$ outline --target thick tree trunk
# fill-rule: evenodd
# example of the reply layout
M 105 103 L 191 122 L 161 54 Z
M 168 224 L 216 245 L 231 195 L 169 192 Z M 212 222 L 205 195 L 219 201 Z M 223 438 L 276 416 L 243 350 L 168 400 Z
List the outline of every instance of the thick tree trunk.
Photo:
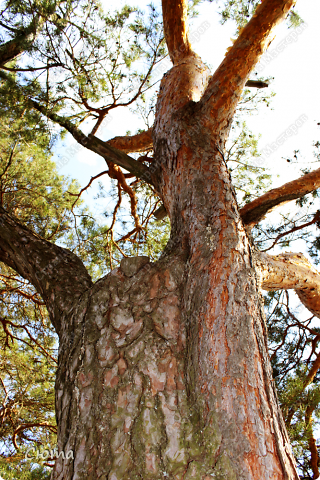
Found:
M 273 479 L 296 478 L 291 451 L 274 391 L 266 346 L 265 326 L 251 260 L 249 243 L 240 222 L 227 171 L 219 155 L 207 164 L 203 148 L 196 162 L 199 168 L 186 156 L 189 166 L 177 192 L 176 205 L 179 216 L 175 223 L 176 232 L 169 243 L 166 255 L 154 265 L 141 258 L 124 260 L 122 266 L 87 290 L 70 316 L 61 335 L 57 388 L 57 416 L 59 428 L 58 450 L 67 456 L 72 450 L 74 458 L 63 459 L 62 454 L 56 463 L 53 479 L 185 479 Z M 216 177 L 205 190 L 199 182 L 201 172 Z M 192 181 L 193 189 L 184 194 L 183 187 Z M 188 230 L 190 239 L 187 243 L 184 233 Z
M 264 50 L 273 27 L 283 19 L 293 4 L 293 0 L 264 0 L 211 79 L 207 68 L 192 50 L 188 40 L 186 21 L 187 0 L 163 0 L 164 28 L 173 68 L 165 75 L 161 85 L 153 134 L 154 155 L 152 177 L 171 220 L 171 238 L 161 259 L 153 265 L 144 258 L 124 259 L 120 267 L 93 285 L 80 261 L 69 252 L 42 241 L 17 225 L 1 211 L 3 232 L 0 237 L 0 259 L 31 280 L 43 295 L 60 337 L 59 360 L 56 384 L 56 407 L 58 426 L 58 456 L 52 476 L 53 480 L 190 479 L 266 480 L 299 479 L 274 389 L 267 349 L 266 331 L 250 243 L 241 219 L 223 152 L 235 108 L 250 72 Z M 97 153 L 108 151 L 116 163 L 130 169 L 136 169 L 134 161 L 94 138 L 89 138 Z M 259 265 L 259 282 L 274 286 L 279 266 L 269 263 L 266 269 Z M 313 293 L 304 291 L 297 276 L 295 285 L 308 302 Z M 85 135 L 68 126 L 79 141 L 86 141 Z M 55 265 L 59 267 L 60 285 L 55 276 L 49 281 Z M 140 177 L 151 172 L 140 165 Z
M 56 460 L 54 480 L 97 479 L 109 480 L 158 479 L 298 479 L 292 454 L 273 386 L 267 350 L 265 325 L 247 236 L 241 221 L 228 172 L 221 153 L 224 140 L 199 134 L 196 104 L 185 101 L 185 107 L 165 123 L 163 113 L 155 127 L 155 158 L 160 187 L 165 205 L 172 221 L 172 235 L 164 256 L 155 264 L 146 263 L 145 258 L 125 259 L 121 266 L 84 293 L 62 331 L 56 389 L 59 432 L 58 450 L 67 456 L 72 450 L 74 458 Z M 203 69 L 197 59 L 183 67 L 194 73 Z M 166 79 L 167 86 L 177 81 L 174 68 Z

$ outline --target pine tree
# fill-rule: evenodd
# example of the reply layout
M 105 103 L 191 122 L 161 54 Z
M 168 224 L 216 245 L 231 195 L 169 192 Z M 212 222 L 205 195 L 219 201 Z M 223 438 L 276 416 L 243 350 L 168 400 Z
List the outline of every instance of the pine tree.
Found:
M 116 181 L 118 199 L 111 226 L 105 227 L 111 268 L 113 251 L 125 254 L 124 240 L 132 239 L 133 251 L 147 227 L 141 224 L 141 203 L 149 196 L 152 203 L 145 218 L 170 216 L 171 237 L 159 260 L 151 264 L 145 256 L 124 258 L 117 269 L 93 283 L 81 257 L 37 236 L 3 208 L 1 214 L 0 259 L 33 284 L 44 301 L 61 343 L 56 385 L 56 408 L 58 424 L 58 450 L 63 453 L 55 463 L 53 478 L 202 478 L 210 476 L 234 478 L 298 478 L 272 381 L 259 288 L 269 290 L 294 289 L 307 309 L 318 317 L 319 274 L 303 256 L 291 254 L 272 256 L 255 248 L 249 233 L 271 209 L 293 199 L 301 199 L 319 187 L 319 171 L 307 173 L 300 179 L 258 196 L 268 178 L 246 162 L 246 152 L 256 146 L 244 127 L 237 140 L 240 147 L 233 159 L 225 144 L 243 87 L 263 84 L 248 80 L 249 74 L 265 48 L 272 28 L 288 15 L 293 1 L 265 0 L 257 7 L 249 1 L 226 4 L 222 18 L 235 17 L 239 25 L 239 36 L 212 77 L 188 41 L 187 1 L 162 2 L 165 39 L 173 67 L 162 79 L 153 127 L 134 136 L 119 137 L 107 142 L 98 137 L 109 112 L 118 105 L 131 105 L 151 84 L 151 70 L 166 53 L 156 9 L 150 8 L 150 28 L 141 13 L 126 8 L 117 14 L 106 15 L 92 3 L 82 5 L 64 15 L 63 25 L 55 26 L 60 5 L 55 5 L 48 17 L 39 12 L 40 27 L 33 30 L 32 42 L 21 43 L 27 59 L 35 58 L 46 75 L 46 83 L 36 79 L 33 65 L 20 68 L 15 64 L 0 70 L 4 91 L 14 93 L 29 112 L 37 112 L 69 132 L 79 144 L 105 158 L 109 176 Z M 302 473 L 317 475 L 317 455 L 311 418 L 318 410 L 317 386 L 310 388 L 313 367 L 297 363 L 278 387 L 288 426 L 294 417 L 292 436 L 297 448 L 306 444 L 312 458 L 303 460 L 303 453 L 297 453 Z M 285 335 L 287 317 L 278 309 L 278 328 L 270 329 L 270 337 L 276 354 L 272 360 L 275 373 L 286 370 L 292 351 L 300 357 L 301 347 L 290 346 Z M 129 197 L 133 228 L 119 240 L 114 238 L 113 229 L 122 194 Z M 239 208 L 233 186 L 242 187 L 244 173 L 251 181 L 238 200 L 246 204 Z M 134 33 L 127 49 L 119 47 L 128 30 Z M 241 7 L 243 16 L 253 16 L 246 26 L 232 7 Z M 276 239 L 288 241 L 288 231 L 273 229 Z M 256 245 L 263 245 L 263 237 L 267 229 L 254 234 Z M 143 60 L 148 64 L 144 72 L 134 69 L 135 62 Z M 80 127 L 88 119 L 94 120 L 88 135 Z M 57 83 L 51 77 L 51 69 L 60 69 Z M 131 91 L 128 75 L 137 80 Z M 156 212 L 157 197 L 165 204 Z M 139 159 L 128 156 L 131 151 L 141 154 Z M 81 10 L 87 14 L 85 24 L 82 19 Z M 301 230 L 301 223 L 290 232 Z M 315 225 L 316 216 L 307 223 Z

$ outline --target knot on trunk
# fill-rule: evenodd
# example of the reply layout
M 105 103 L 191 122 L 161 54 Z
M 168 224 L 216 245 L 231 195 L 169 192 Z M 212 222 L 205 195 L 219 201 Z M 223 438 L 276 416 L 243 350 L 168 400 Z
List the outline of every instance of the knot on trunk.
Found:
M 147 264 L 151 262 L 150 261 L 149 257 L 145 256 L 139 256 L 137 257 L 130 257 L 124 258 L 121 260 L 120 267 L 121 271 L 128 277 L 132 277 L 133 276 L 142 268 Z

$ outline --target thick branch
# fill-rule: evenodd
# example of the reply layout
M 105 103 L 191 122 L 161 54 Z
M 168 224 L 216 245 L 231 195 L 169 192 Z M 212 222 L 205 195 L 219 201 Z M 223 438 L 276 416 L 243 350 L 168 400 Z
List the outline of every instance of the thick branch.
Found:
M 115 164 L 125 169 L 129 172 L 148 183 L 154 185 L 156 188 L 156 179 L 148 167 L 130 157 L 123 152 L 109 145 L 93 135 L 86 136 L 81 130 L 68 119 L 51 111 L 46 107 L 40 104 L 34 100 L 28 97 L 26 92 L 23 86 L 17 84 L 12 77 L 3 71 L 0 70 L 0 77 L 19 91 L 24 96 L 24 100 L 30 107 L 35 109 L 51 120 L 67 130 L 74 138 L 77 142 L 86 148 L 102 156 L 106 160 Z
M 264 216 L 275 208 L 288 202 L 295 199 L 300 198 L 309 193 L 310 193 L 320 187 L 320 169 L 318 169 L 301 177 L 293 181 L 289 182 L 278 188 L 273 189 L 241 208 L 240 213 L 243 221 L 245 225 L 251 228 L 260 221 Z
M 302 254 L 288 253 L 281 254 L 276 256 L 272 256 L 261 252 L 255 252 L 254 257 L 256 268 L 261 286 L 263 289 L 271 291 L 282 289 L 294 289 L 299 297 L 301 301 L 308 310 L 320 319 L 320 274 Z
M 254 88 L 258 88 L 258 89 L 262 88 L 266 88 L 270 85 L 266 82 L 265 82 L 257 80 L 248 80 L 245 85 L 247 87 Z
M 165 38 L 171 60 L 174 65 L 188 56 L 194 54 L 191 48 L 188 36 L 188 23 L 187 16 L 188 4 L 187 0 L 162 0 L 163 21 Z
M 112 139 L 106 142 L 110 146 L 114 148 L 118 149 L 126 153 L 137 152 L 142 152 L 153 148 L 152 132 L 153 128 L 152 128 L 133 136 L 119 136 Z
M 39 237 L 6 213 L 4 209 L 0 207 L 0 260 L 13 269 L 20 275 L 32 283 L 41 295 L 47 306 L 51 320 L 58 333 L 60 329 L 60 322 L 61 314 L 69 311 L 76 299 L 93 285 L 90 276 L 80 259 L 70 251 L 55 245 Z
M 294 4 L 296 0 L 265 0 L 259 4 L 253 17 L 241 31 L 233 46 L 229 48 L 224 59 L 210 80 L 201 101 L 203 107 L 202 112 L 211 118 L 211 122 L 218 127 L 220 132 L 229 127 L 229 124 L 241 96 L 241 93 L 250 73 L 271 42 L 270 38 L 273 28 L 285 19 L 290 9 Z
M 40 31 L 43 25 L 45 20 L 41 17 L 37 15 L 31 22 L 29 26 L 22 30 L 12 39 L 5 43 L 0 46 L 0 67 L 4 66 L 8 62 L 13 60 L 19 56 L 23 51 L 30 49 L 33 43 Z
M 147 183 L 154 185 L 156 187 L 157 182 L 155 178 L 150 171 L 148 167 L 132 158 L 125 153 L 111 146 L 107 143 L 92 135 L 89 135 L 85 147 L 97 153 L 103 157 L 107 160 L 123 168 L 137 177 L 143 180 Z

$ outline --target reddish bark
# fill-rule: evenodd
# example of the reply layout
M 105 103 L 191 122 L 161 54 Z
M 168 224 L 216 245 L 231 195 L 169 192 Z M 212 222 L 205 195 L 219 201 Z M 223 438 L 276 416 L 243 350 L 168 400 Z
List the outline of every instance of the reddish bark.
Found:
M 73 257 L 65 257 L 71 264 L 60 271 L 61 287 L 54 281 L 47 289 L 48 276 L 38 279 L 36 272 L 42 249 L 55 252 L 29 232 L 22 235 L 28 240 L 19 239 L 20 226 L 3 214 L 3 240 L 0 244 L 1 259 L 35 283 L 43 293 L 52 319 L 60 308 L 60 350 L 56 386 L 56 397 L 58 428 L 58 450 L 66 455 L 57 459 L 53 475 L 54 480 L 88 479 L 115 480 L 153 479 L 206 480 L 210 478 L 298 480 L 292 453 L 273 385 L 267 349 L 266 330 L 250 243 L 240 215 L 223 152 L 233 113 L 249 74 L 268 43 L 272 28 L 284 18 L 293 4 L 293 0 L 264 0 L 212 78 L 200 58 L 193 54 L 187 37 L 186 0 L 163 0 L 165 37 L 174 66 L 162 79 L 153 131 L 154 159 L 153 178 L 171 220 L 171 238 L 161 259 L 153 265 L 144 257 L 123 260 L 120 267 L 93 285 L 86 276 L 81 262 L 74 268 Z M 120 165 L 135 169 L 134 160 L 91 136 L 91 146 L 99 153 L 110 151 Z
M 152 128 L 133 136 L 122 136 L 116 137 L 106 142 L 109 145 L 122 151 L 126 153 L 137 152 L 142 152 L 153 148 L 152 132 Z
M 185 0 L 177 0 L 173 1 L 169 0 L 163 0 L 162 3 L 164 32 L 169 53 L 171 60 L 174 65 L 185 58 L 193 54 L 188 36 L 188 23 L 187 18 L 188 2 Z
M 291 200 L 299 198 L 315 190 L 320 187 L 320 168 L 297 179 L 287 183 L 277 188 L 273 189 L 241 208 L 240 212 L 243 222 L 250 228 L 251 228 L 260 221 L 264 216 L 275 208 L 286 203 Z

